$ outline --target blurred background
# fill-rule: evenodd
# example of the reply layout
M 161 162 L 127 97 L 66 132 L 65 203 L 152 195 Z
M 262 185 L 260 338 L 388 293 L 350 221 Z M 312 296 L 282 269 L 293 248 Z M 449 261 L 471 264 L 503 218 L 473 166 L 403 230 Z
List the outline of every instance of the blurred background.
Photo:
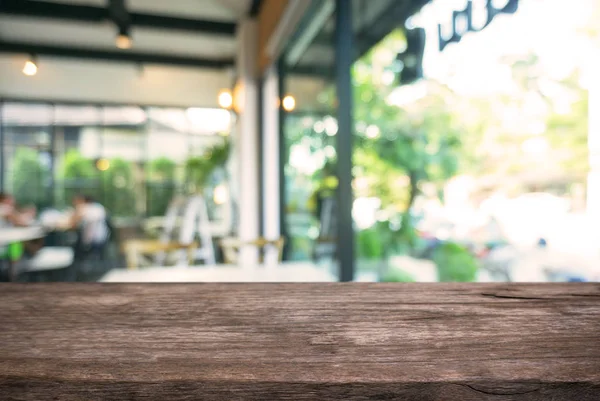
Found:
M 596 0 L 481 0 L 199 1 L 183 1 L 171 10 L 155 1 L 6 1 L 0 2 L 0 182 L 5 201 L 0 238 L 4 258 L 3 280 L 25 281 L 340 281 L 445 282 L 521 282 L 598 281 L 600 277 L 600 79 L 600 1 Z M 103 208 L 108 232 L 98 247 L 78 241 L 92 222 L 72 200 L 81 193 Z M 22 225 L 15 216 L 31 218 Z

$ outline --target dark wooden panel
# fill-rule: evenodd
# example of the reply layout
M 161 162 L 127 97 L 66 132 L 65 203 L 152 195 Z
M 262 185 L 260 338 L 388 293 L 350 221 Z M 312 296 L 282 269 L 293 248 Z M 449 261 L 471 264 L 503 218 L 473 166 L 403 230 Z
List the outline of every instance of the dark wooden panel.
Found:
M 288 5 L 288 0 L 264 0 L 258 17 L 258 47 L 257 67 L 260 77 L 264 73 L 265 69 L 273 62 L 267 54 L 266 50 L 268 43 L 275 31 Z
M 459 401 L 502 400 L 600 400 L 600 284 L 538 285 L 472 285 L 316 284 L 215 284 L 173 285 L 69 284 L 25 285 L 0 285 L 0 400 L 422 400 Z

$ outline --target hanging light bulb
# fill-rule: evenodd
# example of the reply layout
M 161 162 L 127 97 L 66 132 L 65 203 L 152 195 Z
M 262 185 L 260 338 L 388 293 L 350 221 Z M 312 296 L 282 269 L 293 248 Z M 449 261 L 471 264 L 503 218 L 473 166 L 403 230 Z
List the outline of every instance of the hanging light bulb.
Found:
M 231 91 L 225 89 L 225 90 L 220 91 L 219 95 L 218 96 L 218 103 L 221 108 L 225 109 L 229 109 L 232 107 L 233 103 L 233 97 Z
M 294 97 L 290 95 L 288 95 L 283 98 L 282 105 L 284 110 L 288 112 L 290 112 L 294 110 L 296 106 L 296 101 Z
M 128 29 L 127 27 L 121 27 L 120 26 L 118 35 L 115 43 L 117 48 L 125 50 L 127 49 L 131 49 L 133 44 L 133 42 Z
M 25 75 L 30 76 L 36 75 L 38 68 L 35 58 L 32 54 L 27 61 L 26 61 L 22 71 Z

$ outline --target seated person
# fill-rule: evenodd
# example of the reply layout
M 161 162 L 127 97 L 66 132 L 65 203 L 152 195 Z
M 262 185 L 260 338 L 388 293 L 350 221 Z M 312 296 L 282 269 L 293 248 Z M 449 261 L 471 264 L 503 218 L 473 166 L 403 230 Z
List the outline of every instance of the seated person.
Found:
M 35 207 L 31 207 L 20 210 L 16 208 L 14 197 L 5 193 L 0 193 L 0 227 L 5 226 L 9 226 L 24 227 L 29 226 L 35 217 L 36 213 Z
M 4 193 L 0 193 L 0 228 L 5 227 L 29 227 L 34 220 L 36 215 L 36 211 L 35 207 L 31 207 L 20 209 L 16 208 L 15 200 L 12 195 Z M 20 255 L 23 251 L 26 257 L 30 257 L 36 254 L 43 246 L 43 239 L 39 239 L 37 240 L 26 241 L 21 244 L 11 244 L 8 248 L 8 252 Z M 16 253 L 12 252 L 13 249 L 19 249 L 20 251 Z
M 67 228 L 80 230 L 80 237 L 78 242 L 82 250 L 90 250 L 101 247 L 105 244 L 108 239 L 109 232 L 107 224 L 107 214 L 105 209 L 101 204 L 96 202 L 90 196 L 77 195 L 73 199 L 74 212 L 69 220 Z

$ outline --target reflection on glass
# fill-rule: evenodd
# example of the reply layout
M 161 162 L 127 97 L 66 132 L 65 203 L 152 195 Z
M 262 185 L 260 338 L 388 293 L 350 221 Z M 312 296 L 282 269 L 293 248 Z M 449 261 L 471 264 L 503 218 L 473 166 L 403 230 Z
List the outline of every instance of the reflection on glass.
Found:
M 599 35 L 592 22 L 600 13 L 600 2 L 583 2 L 567 10 L 561 1 L 522 1 L 516 14 L 498 18 L 481 33 L 467 33 L 462 41 L 439 51 L 437 28 L 456 6 L 444 0 L 433 0 L 409 21 L 413 28 L 422 26 L 428 32 L 423 69 L 426 78 L 409 85 L 401 81 L 403 66 L 395 65 L 393 54 L 407 50 L 404 31 L 393 32 L 358 61 L 354 66 L 356 135 L 354 179 L 354 217 L 357 234 L 357 276 L 368 275 L 387 281 L 518 281 L 599 281 L 600 248 L 594 239 L 598 236 L 597 186 L 594 117 L 593 99 L 598 88 L 585 79 L 600 54 Z M 560 55 L 552 47 L 557 43 L 570 43 Z M 535 23 L 536 35 L 525 35 Z M 314 128 L 326 132 L 326 124 Z

